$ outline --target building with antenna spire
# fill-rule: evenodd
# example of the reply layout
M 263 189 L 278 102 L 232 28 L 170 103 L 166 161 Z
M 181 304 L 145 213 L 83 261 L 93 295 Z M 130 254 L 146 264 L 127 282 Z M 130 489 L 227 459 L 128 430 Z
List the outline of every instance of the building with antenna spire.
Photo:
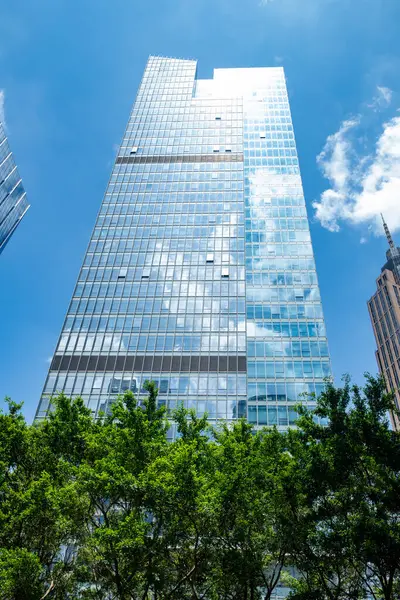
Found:
M 386 262 L 382 267 L 380 276 L 376 279 L 377 290 L 368 302 L 368 308 L 377 346 L 376 357 L 379 369 L 385 380 L 388 390 L 394 393 L 396 406 L 400 410 L 400 248 L 396 247 L 387 224 L 382 213 L 381 215 L 384 229 L 389 247 L 386 253 Z M 392 412 L 391 419 L 394 428 L 400 431 L 400 422 L 398 417 Z

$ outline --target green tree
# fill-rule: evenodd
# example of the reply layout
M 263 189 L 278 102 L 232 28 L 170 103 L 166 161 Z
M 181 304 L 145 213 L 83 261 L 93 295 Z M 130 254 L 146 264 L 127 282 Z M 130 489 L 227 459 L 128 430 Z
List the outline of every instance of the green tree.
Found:
M 87 438 L 87 447 L 76 476 L 76 491 L 88 504 L 87 518 L 84 528 L 84 543 L 77 548 L 76 571 L 77 588 L 82 596 L 93 598 L 148 598 L 155 571 L 158 548 L 159 532 L 155 531 L 149 505 L 146 474 L 153 461 L 163 455 L 167 449 L 166 431 L 168 427 L 164 408 L 157 408 L 157 391 L 154 383 L 148 383 L 146 387 L 149 394 L 140 407 L 131 392 L 128 392 L 111 407 L 111 414 L 100 419 Z
M 352 599 L 371 597 L 377 600 L 393 600 L 399 597 L 400 569 L 400 438 L 398 433 L 390 430 L 387 420 L 388 410 L 395 410 L 392 396 L 386 393 L 383 380 L 366 375 L 366 387 L 351 386 L 348 377 L 342 389 L 328 384 L 324 393 L 318 398 L 316 411 L 312 412 L 303 409 L 298 423 L 299 431 L 290 435 L 292 449 L 299 461 L 299 485 L 305 496 L 304 508 L 293 512 L 296 546 L 294 560 L 304 577 L 298 582 L 295 598 Z M 315 417 L 327 420 L 328 426 L 320 426 Z
M 213 575 L 218 598 L 252 600 L 258 598 L 269 599 L 280 580 L 282 571 L 287 562 L 291 546 L 292 529 L 289 519 L 289 503 L 294 490 L 291 484 L 294 466 L 293 457 L 286 452 L 285 439 L 276 429 L 259 431 L 255 435 L 250 425 L 242 420 L 230 427 L 225 425 L 216 435 L 216 464 L 209 482 L 209 493 L 212 497 L 211 505 L 214 515 L 213 543 L 215 547 Z
M 275 428 L 255 432 L 244 420 L 211 428 L 206 419 L 180 407 L 172 416 L 179 433 L 175 442 L 167 442 L 168 421 L 165 409 L 159 407 L 154 382 L 146 385 L 148 397 L 138 402 L 130 391 L 113 403 L 108 414 L 94 420 L 81 399 L 70 399 L 63 395 L 53 399 L 53 411 L 43 423 L 27 426 L 19 405 L 8 400 L 8 411 L 0 413 L 0 600 L 158 600 L 270 600 L 279 584 L 286 581 L 295 600 L 394 600 L 400 597 L 400 533 L 399 528 L 400 434 L 389 429 L 386 414 L 393 406 L 393 398 L 385 392 L 383 382 L 369 377 L 363 390 L 346 382 L 341 389 L 328 383 L 313 412 L 300 407 L 298 427 L 282 433 Z M 296 567 L 296 578 L 289 576 Z
M 85 509 L 71 482 L 70 464 L 77 452 L 77 446 L 81 443 L 80 436 L 66 435 L 65 431 L 79 428 L 82 420 L 86 422 L 85 429 L 93 425 L 81 400 L 70 401 L 61 395 L 55 402 L 56 410 L 44 424 L 38 427 L 27 425 L 21 413 L 21 406 L 8 400 L 8 413 L 0 412 L 0 568 L 2 576 L 0 580 L 0 593 L 5 598 L 40 598 L 51 591 L 54 597 L 59 590 L 64 589 L 70 575 L 70 554 L 64 550 L 78 539 Z M 66 442 L 60 444 L 59 440 L 64 434 Z

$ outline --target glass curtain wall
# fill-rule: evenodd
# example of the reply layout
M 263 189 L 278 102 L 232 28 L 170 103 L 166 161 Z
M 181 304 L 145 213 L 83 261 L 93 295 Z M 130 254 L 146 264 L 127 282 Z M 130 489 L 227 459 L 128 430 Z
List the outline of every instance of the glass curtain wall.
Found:
M 8 141 L 3 124 L 0 121 L 0 254 L 4 248 L 29 207 L 24 189 Z
M 283 428 L 294 421 L 294 406 L 303 391 L 318 392 L 330 370 L 325 331 L 283 70 L 279 68 L 247 69 L 216 69 L 212 80 L 197 80 L 195 61 L 150 56 L 117 157 L 53 359 L 36 418 L 43 418 L 49 409 L 51 395 L 59 391 L 82 396 L 95 415 L 106 409 L 118 394 L 128 389 L 141 396 L 145 379 L 155 379 L 159 388 L 159 400 L 171 409 L 181 402 L 201 415 L 206 412 L 211 420 L 231 420 L 245 415 L 255 425 L 275 424 Z

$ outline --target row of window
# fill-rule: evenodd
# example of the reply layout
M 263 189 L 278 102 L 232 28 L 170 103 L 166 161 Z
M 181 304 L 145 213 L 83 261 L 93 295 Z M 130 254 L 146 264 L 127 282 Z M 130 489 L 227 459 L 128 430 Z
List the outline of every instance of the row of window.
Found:
M 216 138 L 208 138 L 203 141 L 196 139 L 178 137 L 174 138 L 170 137 L 164 140 L 160 140 L 155 144 L 150 142 L 146 144 L 144 141 L 134 138 L 128 142 L 128 147 L 121 146 L 120 152 L 119 156 L 138 155 L 142 155 L 146 157 L 154 157 L 166 155 L 179 155 L 186 154 L 190 155 L 197 154 L 208 154 L 221 152 L 242 153 L 242 147 L 241 140 L 237 139 L 232 141 Z
M 246 242 L 261 243 L 271 243 L 304 242 L 311 242 L 310 234 L 308 230 L 304 231 L 289 230 L 277 231 L 267 231 L 260 225 L 256 228 L 261 230 L 259 231 L 250 230 L 246 224 L 246 234 L 245 236 Z
M 264 305 L 260 304 L 254 305 L 247 303 L 247 319 L 262 319 L 266 320 L 275 319 L 294 319 L 311 318 L 322 319 L 323 317 L 321 304 L 303 304 L 303 303 L 280 305 Z
M 256 341 L 248 340 L 247 345 L 247 356 L 250 358 L 255 357 L 259 358 L 267 357 L 329 357 L 327 342 L 323 338 L 316 341 L 302 340 L 303 341 L 287 340 L 276 340 L 271 341 Z
M 289 133 L 279 131 L 267 133 L 266 138 L 271 141 L 269 146 L 265 143 L 257 142 L 245 144 L 243 147 L 240 137 L 224 138 L 220 136 L 205 138 L 202 141 L 197 138 L 184 138 L 181 136 L 174 138 L 170 136 L 167 138 L 159 140 L 155 143 L 146 142 L 136 137 L 126 141 L 120 148 L 119 156 L 128 156 L 134 154 L 142 155 L 147 157 L 164 155 L 201 154 L 205 155 L 217 152 L 228 152 L 237 153 L 242 152 L 244 147 L 246 160 L 252 157 L 263 157 L 265 161 L 258 163 L 253 163 L 262 166 L 280 165 L 289 164 L 298 165 L 297 158 L 273 158 L 271 154 L 275 141 L 278 148 L 294 148 L 294 140 Z M 298 170 L 291 173 L 297 174 Z M 270 170 L 272 174 L 276 170 Z M 284 141 L 288 141 L 287 145 Z
M 120 297 L 138 299 L 138 303 L 144 301 L 144 298 L 150 298 L 157 297 L 162 299 L 163 305 L 166 309 L 171 307 L 171 311 L 179 299 L 171 297 L 171 286 L 170 282 L 155 284 L 157 283 L 143 282 L 140 284 L 125 282 L 127 283 L 102 283 L 96 282 L 78 283 L 74 293 L 74 297 L 109 298 Z M 234 302 L 239 299 L 244 298 L 245 293 L 244 286 L 240 294 L 235 296 L 231 293 L 231 298 L 221 298 L 218 295 L 218 300 L 209 295 L 202 293 L 198 295 L 190 293 L 189 297 L 187 293 L 189 290 L 187 288 L 185 295 L 177 293 L 176 296 L 180 296 L 179 302 L 183 301 L 191 302 L 193 300 L 190 296 L 196 296 L 196 305 L 200 302 L 205 311 L 210 310 L 214 302 L 221 302 L 221 306 L 226 302 Z M 243 307 L 239 312 L 245 312 Z
M 243 190 L 243 185 L 241 181 L 231 180 L 222 181 L 218 180 L 207 182 L 189 182 L 185 179 L 180 182 L 146 183 L 118 183 L 110 182 L 107 193 L 129 192 L 162 192 L 166 193 L 171 192 L 188 192 L 195 191 L 199 193 L 212 191 L 235 190 Z M 273 159 L 279 161 L 275 164 L 286 164 L 283 159 Z
M 269 158 L 288 157 L 297 158 L 295 145 L 289 143 L 288 145 L 278 144 L 277 140 L 294 140 L 290 137 L 275 135 L 275 132 L 284 131 L 288 128 L 283 125 L 276 125 L 275 127 L 271 127 L 271 131 L 264 133 L 262 138 L 242 142 L 242 137 L 240 134 L 240 129 L 235 130 L 234 128 L 223 131 L 215 131 L 211 133 L 212 130 L 204 130 L 201 135 L 190 137 L 187 132 L 184 136 L 179 133 L 173 135 L 170 130 L 163 136 L 159 135 L 155 139 L 144 135 L 140 136 L 137 133 L 131 137 L 125 139 L 121 145 L 121 152 L 126 147 L 131 148 L 131 153 L 139 154 L 142 153 L 147 154 L 146 149 L 151 147 L 153 155 L 157 149 L 173 146 L 173 149 L 189 146 L 194 149 L 194 153 L 200 152 L 209 153 L 209 149 L 212 145 L 213 151 L 218 148 L 222 151 L 229 146 L 235 151 L 254 149 L 262 149 L 267 152 L 262 155 Z M 155 134 L 151 131 L 142 133 Z
M 197 176 L 203 173 L 211 173 L 216 172 L 219 174 L 226 173 L 230 173 L 232 178 L 239 173 L 241 178 L 243 174 L 243 165 L 239 162 L 230 161 L 214 163 L 210 161 L 206 162 L 177 162 L 145 163 L 130 163 L 122 164 L 116 163 L 113 168 L 112 174 L 130 174 L 136 178 L 154 177 L 158 174 L 173 174 L 186 173 L 191 176 Z
M 286 322 L 248 321 L 247 322 L 247 333 L 248 337 L 265 337 L 265 338 L 278 336 L 279 337 L 326 337 L 325 326 L 323 322 Z
M 91 300 L 85 299 L 81 300 L 73 299 L 70 305 L 69 314 L 99 313 L 148 314 L 170 313 L 200 314 L 213 312 L 216 314 L 222 313 L 221 317 L 225 316 L 229 313 L 236 314 L 237 312 L 245 314 L 245 301 L 234 298 L 229 299 L 224 299 L 184 298 L 172 300 L 165 300 L 160 298 L 141 300 L 136 297 L 129 299 L 118 298 Z M 306 309 L 299 307 L 299 310 L 293 311 L 297 308 L 289 305 L 288 307 L 281 306 L 280 309 L 284 314 L 285 307 L 290 317 L 294 317 L 294 312 L 310 316 L 313 305 L 306 305 Z M 211 300 L 206 303 L 205 300 Z
M 250 124 L 247 118 L 244 125 L 245 139 L 249 139 L 261 137 L 262 138 L 263 134 L 276 124 L 282 124 L 287 123 L 289 126 L 289 130 L 293 130 L 290 114 L 290 110 L 281 108 L 278 110 L 273 108 L 273 103 L 268 103 L 268 108 L 262 121 L 263 122 L 257 121 L 254 123 Z M 283 107 L 285 103 L 278 103 Z
M 247 368 L 247 372 L 248 378 L 267 379 L 275 379 L 311 378 L 320 379 L 330 376 L 330 364 L 328 361 L 304 360 L 296 361 L 269 361 L 265 362 L 257 361 L 258 362 L 248 361 Z M 257 382 L 248 382 L 248 389 L 249 397 L 258 396 L 266 397 L 266 383 Z
M 129 300 L 120 298 L 92 300 L 72 300 L 68 311 L 68 315 L 81 314 L 139 314 L 186 313 L 184 314 L 211 312 L 218 314 L 222 310 L 221 318 L 225 318 L 228 313 L 236 314 L 238 307 L 240 312 L 244 312 L 244 302 L 234 299 L 215 299 L 209 303 L 211 309 L 207 310 L 203 298 L 183 298 L 174 302 L 167 302 L 161 299 L 140 300 L 135 297 Z M 255 305 L 247 304 L 247 319 L 283 319 L 322 318 L 322 306 L 318 304 Z
M 120 280 L 132 281 L 164 281 L 165 285 L 170 284 L 170 295 L 179 295 L 179 293 L 193 295 L 197 293 L 201 295 L 233 295 L 236 290 L 243 290 L 238 293 L 244 293 L 244 267 L 207 266 L 201 267 L 181 268 L 175 267 L 158 268 L 154 267 L 134 268 L 83 268 L 79 277 L 79 282 L 92 281 L 112 282 Z M 164 287 L 164 293 L 168 293 L 168 288 Z M 231 283 L 224 281 L 220 279 L 229 279 Z M 188 288 L 185 282 L 190 282 L 190 288 Z M 188 274 L 193 273 L 193 278 Z M 239 280 L 236 286 L 235 280 Z
M 235 334 L 203 335 L 159 335 L 146 334 L 142 335 L 117 333 L 113 334 L 88 334 L 62 333 L 56 352 L 72 352 L 95 353 L 122 352 L 131 353 L 136 351 L 161 352 L 191 352 L 212 350 L 217 351 L 247 351 L 249 357 L 265 358 L 274 357 L 305 357 L 328 357 L 327 341 L 323 338 L 316 342 L 305 339 L 301 341 L 276 338 L 269 341 L 256 341 L 248 339 L 246 348 L 246 337 L 241 334 Z
M 302 195 L 285 196 L 285 197 L 270 196 L 266 194 L 258 194 L 258 189 L 256 193 L 248 194 L 246 198 L 246 218 L 261 218 L 265 219 L 267 225 L 269 219 L 281 217 L 281 218 L 290 217 L 307 217 L 304 198 Z
M 137 314 L 156 314 L 169 313 L 174 314 L 183 313 L 194 314 L 192 313 L 236 314 L 245 314 L 245 300 L 237 297 L 231 298 L 210 298 L 206 297 L 194 298 L 189 297 L 175 298 L 155 298 L 141 299 L 134 296 L 128 300 L 117 295 L 114 289 L 114 294 L 110 294 L 109 299 L 104 299 L 104 293 L 101 299 L 102 290 L 96 290 L 99 295 L 99 299 L 81 300 L 78 306 L 78 300 L 73 300 L 71 304 L 78 313 L 89 312 L 107 312 L 105 313 L 131 312 Z M 81 290 L 77 289 L 74 295 L 82 297 L 85 293 Z M 92 293 L 96 293 L 95 289 Z
M 231 265 L 244 264 L 244 252 L 208 252 L 204 253 L 194 252 L 178 253 L 174 252 L 168 253 L 163 253 L 150 250 L 147 252 L 132 252 L 128 251 L 124 253 L 96 253 L 98 254 L 87 253 L 83 266 L 87 267 L 104 266 L 112 267 L 115 266 L 138 266 L 136 265 L 157 266 L 162 265 L 170 267 L 185 265 L 197 265 L 200 267 L 210 263 L 216 264 L 227 263 Z M 310 278 L 304 279 L 302 274 L 296 275 L 296 282 L 301 283 L 303 280 L 306 284 L 310 282 Z
M 246 281 L 252 285 L 256 286 L 260 285 L 265 286 L 279 286 L 284 285 L 288 286 L 295 285 L 316 285 L 317 283 L 316 273 L 313 271 L 283 273 L 278 273 L 273 271 L 269 272 L 256 271 L 250 272 L 252 268 L 262 269 L 264 264 L 260 261 L 252 261 L 248 259 L 246 262 L 247 275 L 246 273 Z
M 211 123 L 215 123 L 216 119 L 220 116 L 223 124 L 227 120 L 231 123 L 239 124 L 243 127 L 243 113 L 241 105 L 219 105 L 215 103 L 209 106 L 202 105 L 198 106 L 197 103 L 191 103 L 183 101 L 178 107 L 174 106 L 175 103 L 165 107 L 164 111 L 155 110 L 154 106 L 146 108 L 145 106 L 140 110 L 135 110 L 128 124 L 127 133 L 130 133 L 138 128 L 159 127 L 163 128 L 169 125 L 173 128 L 184 128 L 185 125 L 191 127 L 199 127 L 204 123 L 205 127 Z M 274 106 L 279 109 L 280 104 Z M 176 108 L 180 108 L 179 112 Z
M 144 265 L 145 256 L 141 262 L 137 257 L 132 257 L 138 264 L 137 268 L 126 266 L 120 266 L 116 269 L 112 269 L 113 273 L 111 277 L 107 275 L 103 276 L 105 280 L 125 279 L 128 281 L 147 279 L 158 280 L 191 281 L 214 281 L 224 278 L 244 280 L 244 266 L 235 266 L 234 261 L 230 261 L 230 264 L 219 266 L 214 261 L 215 253 L 208 253 L 206 256 L 202 266 L 183 267 L 183 266 Z M 93 275 L 93 271 L 96 274 L 103 270 L 103 268 L 89 268 L 90 273 L 88 279 L 102 279 L 102 276 Z M 228 255 L 227 262 L 231 258 Z
M 196 128 L 195 131 L 202 131 L 203 128 L 213 128 L 218 127 L 223 128 L 228 124 L 229 126 L 233 124 L 243 126 L 243 114 L 240 106 L 221 105 L 215 104 L 208 107 L 200 107 L 196 104 L 191 104 L 191 110 L 183 113 L 183 118 L 176 118 L 176 112 L 167 111 L 159 114 L 157 120 L 153 119 L 145 119 L 142 114 L 135 113 L 130 121 L 126 130 L 126 134 L 132 133 L 136 130 L 140 130 L 152 128 L 158 128 L 167 129 L 169 126 L 173 132 L 181 131 L 187 128 Z M 272 109 L 276 112 L 279 107 L 278 103 L 274 104 Z
M 247 284 L 246 291 L 246 297 L 249 302 L 260 303 L 268 303 L 268 304 L 277 302 L 281 303 L 285 302 L 321 302 L 320 293 L 318 287 L 308 288 L 298 288 L 260 287 L 252 287 Z
M 168 102 L 155 100 L 147 103 L 143 97 L 136 103 L 130 122 L 132 124 L 149 121 L 154 125 L 158 122 L 172 122 L 170 123 L 183 122 L 197 124 L 203 120 L 208 119 L 210 115 L 216 117 L 223 107 L 226 115 L 230 113 L 237 117 L 243 114 L 241 103 L 235 105 L 233 100 L 231 105 L 227 104 L 219 106 L 217 102 L 208 106 L 197 102 L 192 102 L 189 93 L 183 92 L 180 98 L 172 99 Z
M 147 228 L 141 227 L 117 227 L 111 226 L 102 228 L 96 227 L 92 236 L 92 240 L 99 238 L 127 237 L 142 238 L 156 237 L 160 239 L 167 238 L 167 239 L 181 237 L 208 237 L 233 237 L 235 238 L 244 236 L 244 227 L 240 225 L 223 226 L 198 226 L 194 227 L 188 226 L 180 226 L 179 228 L 171 226 L 155 226 Z M 289 254 L 297 255 L 308 254 L 308 250 L 302 248 L 308 245 L 303 243 L 301 249 L 298 243 L 299 252 L 286 252 Z M 290 246 L 281 246 L 276 253 L 283 254 L 283 248 L 290 248 Z M 249 240 L 252 241 L 250 236 Z
M 150 280 L 142 280 L 142 283 L 148 281 L 149 286 L 141 285 L 139 292 L 141 297 L 151 296 L 155 295 L 159 297 L 178 296 L 195 296 L 215 297 L 228 296 L 235 297 L 240 296 L 244 297 L 246 292 L 244 282 L 229 281 L 197 282 L 181 281 L 183 282 L 174 282 L 167 280 L 163 280 L 158 284 L 156 293 L 154 293 L 154 287 L 150 285 Z M 260 299 L 272 299 L 272 301 L 278 300 L 282 302 L 295 301 L 295 292 L 287 288 L 273 290 L 253 288 L 248 294 L 249 300 L 256 301 Z M 118 278 L 113 277 L 111 282 L 110 268 L 102 279 L 101 273 L 93 274 L 93 276 L 87 276 L 87 272 L 82 272 L 79 278 L 79 283 L 94 281 L 101 283 L 115 282 Z M 316 288 L 306 296 L 296 296 L 300 300 L 319 300 L 318 289 Z M 109 292 L 114 288 L 108 287 Z M 279 291 L 279 295 L 274 293 Z
M 243 213 L 243 202 L 230 201 L 210 203 L 212 202 L 198 202 L 190 204 L 182 202 L 180 203 L 171 203 L 149 204 L 141 202 L 136 203 L 133 198 L 131 204 L 103 204 L 99 215 L 122 215 L 147 214 L 152 215 L 156 214 L 161 216 L 168 215 L 179 215 L 183 214 L 193 216 L 205 214 L 218 214 L 226 212 L 232 213 L 236 213 L 242 217 Z M 303 216 L 301 215 L 289 215 L 292 216 Z
M 122 170 L 120 169 L 111 176 L 110 182 L 114 183 L 116 182 L 121 183 L 125 182 L 146 183 L 178 182 L 182 180 L 190 182 L 193 181 L 199 181 L 203 182 L 215 179 L 222 180 L 236 180 L 244 178 L 240 170 L 220 169 L 219 166 L 226 163 L 217 163 L 218 168 L 213 171 L 202 169 L 195 170 L 189 169 L 169 170 L 162 173 L 159 168 L 156 172 L 136 171 L 126 169 Z M 189 165 L 192 163 L 185 163 Z
M 203 243 L 195 239 L 195 249 L 187 248 L 180 252 L 166 250 L 161 253 L 162 243 L 155 240 L 127 240 L 108 242 L 91 242 L 89 249 L 84 262 L 84 267 L 95 266 L 120 266 L 151 265 L 160 266 L 196 265 L 201 266 L 210 261 L 210 248 L 206 245 L 210 242 L 204 239 Z M 221 245 L 218 249 L 213 245 L 212 259 L 214 263 L 246 264 L 246 268 L 249 272 L 253 271 L 253 278 L 261 277 L 261 283 L 273 285 L 316 284 L 317 279 L 312 260 L 306 259 L 293 260 L 287 259 L 270 260 L 266 258 L 251 257 L 244 260 L 244 253 L 230 247 L 228 252 L 224 252 Z M 204 247 L 204 252 L 199 251 L 199 246 Z
M 150 374 L 138 375 L 129 373 L 121 374 L 66 374 L 62 373 L 58 374 L 50 373 L 44 390 L 45 394 L 53 394 L 60 391 L 73 395 L 93 393 L 116 394 L 129 390 L 135 393 L 147 393 L 143 386 L 145 382 L 151 379 L 157 384 L 160 395 L 197 395 L 246 395 L 246 376 L 233 374 L 225 375 L 208 374 L 170 375 L 161 378 Z
M 110 194 L 107 193 L 103 200 L 104 204 L 119 204 L 150 203 L 165 206 L 169 203 L 170 205 L 177 203 L 180 205 L 187 202 L 194 203 L 210 203 L 236 201 L 242 201 L 242 194 L 237 191 L 225 191 L 224 193 L 220 192 L 205 192 L 200 195 L 192 192 L 188 192 L 180 193 L 174 192 L 164 196 L 155 193 L 131 194 L 124 193 Z
M 217 251 L 228 251 L 244 250 L 244 239 L 227 238 L 225 239 L 220 238 L 204 239 L 189 238 L 185 239 L 156 239 L 146 238 L 134 239 L 130 238 L 121 240 L 92 240 L 89 246 L 90 251 L 96 248 L 96 252 L 101 252 L 110 250 L 117 251 L 133 250 L 150 251 L 159 251 L 173 253 L 178 252 L 208 252 L 212 247 Z M 285 264 L 285 260 L 289 263 L 294 264 L 310 264 L 309 260 L 301 260 L 278 259 L 271 262 L 273 269 L 280 268 L 275 265 Z
M 150 331 L 172 331 L 181 330 L 190 332 L 195 331 L 245 331 L 245 319 L 235 314 L 229 315 L 222 314 L 212 315 L 205 315 L 201 317 L 187 314 L 183 316 L 176 315 L 162 316 L 155 314 L 151 317 L 143 316 L 128 316 L 122 315 L 116 316 L 107 316 L 104 312 L 99 316 L 94 316 L 80 317 L 68 316 L 65 323 L 64 331 L 125 331 L 130 332 L 131 330 Z
M 111 225 L 116 226 L 130 226 L 134 225 L 149 226 L 161 224 L 181 226 L 179 225 L 185 225 L 202 226 L 211 224 L 220 225 L 225 225 L 231 223 L 235 223 L 240 224 L 244 222 L 243 213 L 233 214 L 227 212 L 220 214 L 215 211 L 213 213 L 201 215 L 189 214 L 188 215 L 179 213 L 174 215 L 159 214 L 144 216 L 134 214 L 118 216 L 99 216 L 96 226 L 103 227 L 107 227 Z M 293 225 L 297 224 L 293 219 Z
M 310 242 L 301 242 L 281 244 L 275 243 L 258 242 L 253 238 L 253 234 L 249 233 L 246 233 L 246 241 L 248 245 L 246 244 L 246 256 L 272 257 L 270 258 L 279 257 L 309 257 L 313 256 L 312 246 Z M 254 246 L 251 248 L 250 244 Z
M 68 334 L 63 333 L 60 339 L 57 352 L 99 353 L 114 353 L 119 351 L 125 354 L 139 352 L 179 353 L 184 352 L 188 353 L 209 352 L 237 353 L 246 351 L 246 335 L 241 333 L 217 334 L 204 333 L 200 335 L 164 335 L 160 334 L 156 335 L 146 334 L 142 335 L 117 333 L 113 334 Z
M 168 127 L 166 123 L 158 122 L 140 126 L 133 127 L 131 131 L 127 131 L 123 140 L 122 145 L 134 145 L 135 140 L 142 145 L 148 145 L 157 146 L 160 142 L 164 143 L 168 140 L 176 140 L 178 144 L 192 144 L 201 145 L 219 139 L 221 143 L 228 141 L 235 143 L 241 142 L 243 138 L 242 131 L 243 127 L 240 118 L 233 120 L 215 121 L 210 124 L 204 122 L 203 126 L 195 123 L 191 124 L 184 121 L 172 127 Z M 289 127 L 286 125 L 271 125 L 275 128 L 282 127 Z
M 293 138 L 283 136 L 281 137 L 274 135 L 274 132 L 279 131 L 284 131 L 288 128 L 283 125 L 279 125 L 272 127 L 270 132 L 266 131 L 263 135 L 263 138 L 246 141 L 243 142 L 243 147 L 245 154 L 254 149 L 264 150 L 264 152 L 260 155 L 269 158 L 288 157 L 297 158 L 297 154 L 294 145 L 291 150 L 288 149 L 284 150 L 281 145 L 279 150 L 273 150 L 273 142 L 268 140 L 287 139 L 291 139 Z M 282 164 L 280 163 L 269 163 L 267 160 L 265 164 Z
M 253 210 L 254 215 L 252 219 L 246 218 L 245 222 L 247 230 L 260 230 L 264 231 L 273 230 L 309 230 L 308 220 L 305 218 L 301 219 L 297 218 L 281 218 L 281 219 L 270 217 L 265 215 L 266 211 L 256 206 Z M 291 209 L 292 212 L 297 209 L 295 209 Z M 287 212 L 290 209 L 286 209 Z
M 251 268 L 249 261 L 251 260 L 251 265 L 254 270 L 260 270 L 264 271 L 268 270 L 276 272 L 285 272 L 285 277 L 287 271 L 311 271 L 315 272 L 315 264 L 313 258 L 302 259 L 292 258 L 263 258 L 256 255 L 257 245 L 246 244 L 246 254 L 249 257 L 246 261 L 247 268 Z
M 158 251 L 161 250 L 164 252 L 180 252 L 203 251 L 207 252 L 212 251 L 222 252 L 240 251 L 244 251 L 245 242 L 243 238 L 235 237 L 212 237 L 208 239 L 190 238 L 159 238 L 143 237 L 133 240 L 124 235 L 122 239 L 118 238 L 108 238 L 104 237 L 92 239 L 92 243 L 100 242 L 105 244 L 105 248 L 109 247 L 116 248 L 115 243 L 120 244 L 127 243 L 127 248 L 131 242 L 135 245 L 135 250 L 140 248 L 143 252 L 147 246 L 151 251 L 153 243 Z
M 259 384 L 256 390 L 256 394 L 252 395 L 255 384 L 250 384 L 247 391 L 245 376 L 232 374 L 227 375 L 205 374 L 176 375 L 159 376 L 152 374 L 131 374 L 127 373 L 103 374 L 61 374 L 50 373 L 45 388 L 44 392 L 50 395 L 62 391 L 68 394 L 118 394 L 129 390 L 133 392 L 146 394 L 144 386 L 145 381 L 151 380 L 155 381 L 160 395 L 218 395 L 218 397 L 225 395 L 248 395 L 249 400 L 261 402 L 298 402 L 305 399 L 304 394 L 319 393 L 325 388 L 323 383 L 302 382 L 284 385 L 271 383 Z

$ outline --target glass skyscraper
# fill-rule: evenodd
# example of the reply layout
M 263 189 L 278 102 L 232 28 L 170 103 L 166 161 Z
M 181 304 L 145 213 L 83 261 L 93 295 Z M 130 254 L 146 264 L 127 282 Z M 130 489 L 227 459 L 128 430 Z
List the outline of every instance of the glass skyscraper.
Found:
M 212 80 L 196 79 L 196 61 L 150 56 L 112 172 L 55 353 L 36 416 L 42 419 L 48 412 L 51 395 L 59 391 L 82 396 L 95 415 L 106 409 L 118 394 L 129 389 L 140 396 L 145 379 L 157 381 L 160 401 L 171 409 L 181 402 L 201 415 L 207 412 L 210 420 L 244 418 L 258 426 L 275 424 L 282 429 L 295 421 L 294 405 L 303 392 L 320 392 L 330 371 L 326 335 L 283 68 L 216 69 Z
M 0 120 L 0 254 L 13 233 L 28 209 L 29 207 L 26 196 L 8 141 L 4 127 Z

